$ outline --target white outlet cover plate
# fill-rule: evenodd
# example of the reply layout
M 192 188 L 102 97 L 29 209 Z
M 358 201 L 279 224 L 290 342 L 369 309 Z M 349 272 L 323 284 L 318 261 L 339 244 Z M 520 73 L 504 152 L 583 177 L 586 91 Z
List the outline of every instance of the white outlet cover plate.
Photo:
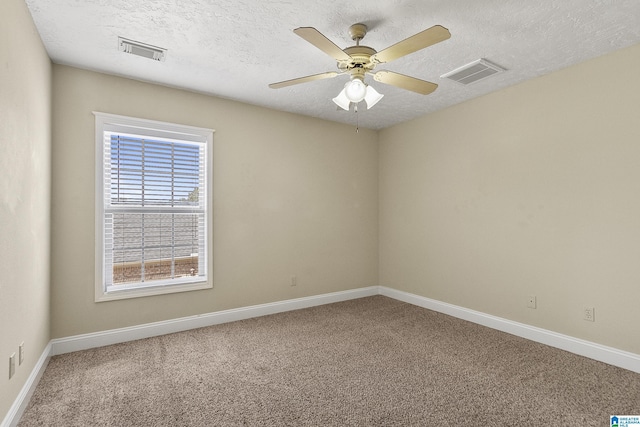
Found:
M 595 321 L 595 308 L 591 307 L 584 307 L 584 311 L 583 316 L 584 320 L 590 321 L 593 322 Z
M 10 380 L 15 373 L 15 353 L 14 353 L 10 356 L 9 363 L 9 378 Z

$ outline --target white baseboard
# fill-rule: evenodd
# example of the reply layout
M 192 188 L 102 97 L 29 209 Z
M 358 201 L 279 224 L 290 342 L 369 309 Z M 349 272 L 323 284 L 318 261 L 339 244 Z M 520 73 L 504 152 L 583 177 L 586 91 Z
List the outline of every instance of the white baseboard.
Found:
M 321 305 L 376 295 L 378 294 L 378 286 L 369 287 L 294 299 L 221 311 L 158 322 L 62 338 L 51 340 L 52 355 L 56 355 L 146 338 L 184 331 L 192 329 L 241 320 Z
M 635 372 L 640 374 L 640 355 L 613 348 L 517 322 L 435 300 L 402 291 L 380 286 L 378 294 L 425 308 L 518 336 L 563 350 Z
M 51 355 L 55 355 L 161 335 L 261 316 L 376 295 L 382 295 L 508 333 L 639 373 L 640 373 L 640 355 L 613 348 L 521 323 L 413 294 L 382 286 L 369 287 L 239 308 L 117 329 L 51 340 Z
M 51 356 L 51 342 L 49 342 L 46 347 L 14 402 L 0 425 L 0 427 L 16 427 L 36 388 L 38 383 L 44 372 L 47 366 Z
M 48 363 L 51 356 L 182 331 L 289 311 L 377 295 L 381 295 L 465 320 L 518 336 L 635 372 L 640 373 L 640 355 L 620 350 L 476 311 L 409 293 L 382 286 L 370 287 L 239 308 L 129 327 L 51 340 L 45 349 L 24 386 L 7 414 L 0 427 L 13 427 L 17 425 Z

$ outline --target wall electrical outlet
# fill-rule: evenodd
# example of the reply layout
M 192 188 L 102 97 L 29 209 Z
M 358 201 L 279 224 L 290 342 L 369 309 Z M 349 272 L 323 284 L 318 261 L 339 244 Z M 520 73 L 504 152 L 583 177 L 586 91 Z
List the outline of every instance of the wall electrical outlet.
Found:
M 292 275 L 291 278 L 291 285 L 292 287 L 297 286 L 297 277 L 294 275 Z
M 595 308 L 593 307 L 584 307 L 583 316 L 583 318 L 584 320 L 594 322 L 595 320 Z
M 9 379 L 11 379 L 15 373 L 15 353 L 14 353 L 10 356 L 9 361 Z
M 19 351 L 18 362 L 19 365 L 23 365 L 22 364 L 24 360 L 24 342 L 22 342 L 19 347 Z
M 537 305 L 536 296 L 532 295 L 529 295 L 527 301 L 527 307 L 529 308 L 536 309 Z

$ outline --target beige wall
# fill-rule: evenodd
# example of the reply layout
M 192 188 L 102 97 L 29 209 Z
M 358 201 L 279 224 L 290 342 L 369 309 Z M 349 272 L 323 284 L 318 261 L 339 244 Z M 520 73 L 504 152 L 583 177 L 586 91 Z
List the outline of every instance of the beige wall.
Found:
M 23 0 L 1 0 L 0 5 L 0 423 L 4 417 L 33 369 L 49 340 L 49 222 L 51 65 Z M 16 352 L 16 372 L 12 380 L 8 378 L 9 355 Z M 19 344 L 25 342 L 25 362 L 19 366 L 17 358 Z
M 453 107 L 380 132 L 380 283 L 391 287 L 509 319 L 640 354 L 640 323 L 637 316 L 640 299 L 640 166 L 640 44 L 630 48 Z M 584 305 L 596 308 L 596 323 L 581 320 Z M 537 295 L 538 309 L 526 308 L 527 295 Z
M 377 133 L 348 126 L 275 111 L 198 94 L 58 65 L 53 66 L 53 88 L 52 293 L 52 338 L 63 337 L 239 307 L 374 285 L 378 284 L 377 271 L 377 196 Z M 214 228 L 214 289 L 134 299 L 94 303 L 94 179 L 95 167 L 94 118 L 92 110 L 210 128 L 215 129 L 213 154 Z M 291 275 L 297 275 L 297 287 L 290 287 Z

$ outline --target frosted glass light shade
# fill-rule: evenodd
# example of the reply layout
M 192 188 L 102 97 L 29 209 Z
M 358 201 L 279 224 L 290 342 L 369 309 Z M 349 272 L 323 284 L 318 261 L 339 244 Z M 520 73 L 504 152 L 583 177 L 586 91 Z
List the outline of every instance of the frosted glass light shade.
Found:
M 364 98 L 365 101 L 368 109 L 372 108 L 374 105 L 382 99 L 384 95 L 377 92 L 373 87 L 367 85 L 366 90 L 366 94 Z
M 355 78 L 348 82 L 345 86 L 345 94 L 348 99 L 352 102 L 358 103 L 364 99 L 366 94 L 366 86 L 363 81 L 357 78 Z
M 369 110 L 371 108 L 384 97 L 372 87 L 363 83 L 360 79 L 353 79 L 345 84 L 343 89 L 338 96 L 332 99 L 334 103 L 344 110 L 349 110 L 351 102 L 358 103 L 364 99 Z
M 351 101 L 348 99 L 345 93 L 347 89 L 343 89 L 339 94 L 338 96 L 332 99 L 334 103 L 344 110 L 349 110 L 350 104 Z

